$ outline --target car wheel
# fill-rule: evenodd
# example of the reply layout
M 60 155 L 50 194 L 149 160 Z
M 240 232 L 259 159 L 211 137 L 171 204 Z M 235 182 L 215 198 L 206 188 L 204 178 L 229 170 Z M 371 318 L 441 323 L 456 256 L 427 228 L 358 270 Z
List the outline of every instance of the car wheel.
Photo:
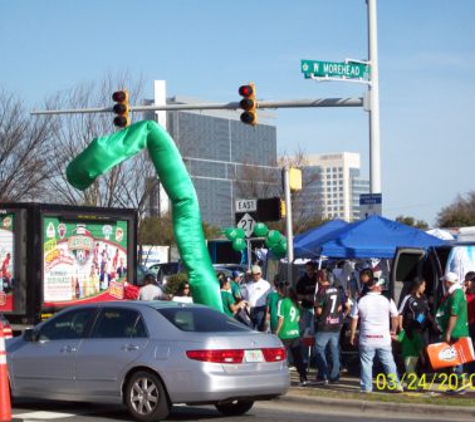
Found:
M 145 422 L 158 421 L 167 418 L 170 408 L 166 392 L 164 387 L 158 376 L 151 372 L 145 371 L 139 371 L 132 375 L 126 386 L 126 405 L 131 415 L 137 420 Z
M 254 403 L 253 401 L 248 401 L 236 400 L 229 403 L 223 404 L 216 404 L 215 406 L 218 411 L 227 416 L 235 416 L 242 415 L 247 412 L 251 409 Z

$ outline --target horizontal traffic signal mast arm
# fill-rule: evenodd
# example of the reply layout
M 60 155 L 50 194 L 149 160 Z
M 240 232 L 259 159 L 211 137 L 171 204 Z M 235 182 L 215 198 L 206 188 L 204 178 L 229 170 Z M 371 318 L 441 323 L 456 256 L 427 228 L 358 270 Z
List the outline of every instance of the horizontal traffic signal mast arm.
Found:
M 324 107 L 363 107 L 363 98 L 357 97 L 351 97 L 349 98 L 331 98 L 313 99 L 291 100 L 265 101 L 257 101 L 256 108 L 260 109 L 297 108 Z M 155 105 L 130 106 L 129 112 L 140 112 L 162 110 L 204 110 L 219 109 L 240 110 L 240 102 L 231 102 L 227 103 L 207 103 L 185 104 Z M 39 110 L 33 111 L 29 114 L 36 115 L 67 114 L 88 113 L 113 113 L 112 107 L 105 107 L 103 108 L 73 109 L 57 110 Z

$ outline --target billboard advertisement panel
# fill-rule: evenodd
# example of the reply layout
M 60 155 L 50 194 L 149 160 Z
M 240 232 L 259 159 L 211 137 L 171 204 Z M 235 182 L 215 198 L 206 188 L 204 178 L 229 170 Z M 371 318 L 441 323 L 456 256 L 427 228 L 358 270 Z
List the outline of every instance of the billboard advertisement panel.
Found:
M 89 221 L 67 220 L 53 216 L 42 216 L 43 238 L 43 261 L 42 265 L 43 279 L 43 303 L 45 308 L 69 305 L 76 303 L 93 302 L 107 300 L 124 299 L 124 284 L 127 280 L 127 273 L 128 221 L 124 220 L 109 221 Z
M 15 240 L 14 236 L 15 218 L 15 214 L 11 213 L 0 215 L 0 312 L 9 312 L 13 310 L 13 294 L 15 286 L 14 274 L 15 250 Z

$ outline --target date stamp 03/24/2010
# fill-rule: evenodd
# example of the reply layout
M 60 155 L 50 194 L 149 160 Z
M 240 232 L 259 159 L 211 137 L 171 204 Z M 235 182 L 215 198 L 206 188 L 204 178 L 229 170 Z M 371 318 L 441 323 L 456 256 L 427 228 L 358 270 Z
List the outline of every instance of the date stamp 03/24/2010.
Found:
M 423 373 L 420 377 L 413 373 L 403 373 L 399 385 L 397 382 L 397 377 L 393 374 L 385 374 L 381 373 L 376 376 L 375 384 L 376 389 L 381 391 L 386 390 L 397 390 L 401 384 L 405 384 L 405 389 L 408 391 L 418 391 L 422 390 L 443 392 L 452 391 L 456 391 L 463 388 L 467 390 L 475 391 L 475 373 L 469 374 L 462 376 L 455 373 L 440 373 L 427 375 Z

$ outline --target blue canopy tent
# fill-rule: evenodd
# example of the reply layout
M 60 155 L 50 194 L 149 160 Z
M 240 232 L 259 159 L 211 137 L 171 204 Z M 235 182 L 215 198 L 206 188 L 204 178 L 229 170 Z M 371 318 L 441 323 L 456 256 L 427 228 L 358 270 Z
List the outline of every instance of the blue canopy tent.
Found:
M 427 248 L 431 246 L 444 245 L 445 241 L 436 237 L 427 234 L 421 230 L 378 216 L 372 216 L 368 218 L 348 225 L 338 230 L 335 230 L 322 237 L 316 246 L 314 255 L 321 255 L 334 258 L 393 258 L 397 247 Z
M 348 223 L 340 219 L 335 219 L 313 229 L 311 229 L 299 235 L 294 238 L 294 258 L 314 258 L 319 255 L 317 249 L 320 244 L 320 240 L 330 234 L 348 225 Z

